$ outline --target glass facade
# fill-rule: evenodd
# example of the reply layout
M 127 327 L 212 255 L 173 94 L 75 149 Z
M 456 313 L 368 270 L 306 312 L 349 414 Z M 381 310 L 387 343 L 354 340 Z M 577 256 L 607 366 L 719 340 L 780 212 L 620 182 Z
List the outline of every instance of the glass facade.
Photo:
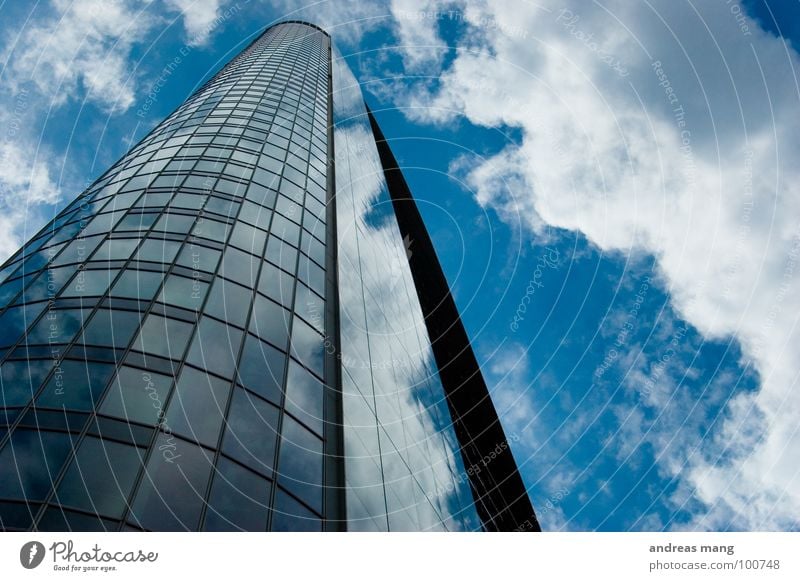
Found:
M 269 28 L 65 209 L 0 269 L 0 530 L 226 530 L 275 531 L 364 530 L 478 530 L 483 529 L 462 455 L 407 261 L 407 248 L 396 222 L 361 92 L 345 61 L 333 55 L 329 35 L 312 25 L 289 21 Z
M 334 59 L 333 95 L 342 375 L 346 463 L 348 527 L 353 530 L 477 530 L 481 528 L 433 356 L 431 345 L 408 265 L 407 252 L 414 252 L 400 234 L 359 85 L 342 58 Z

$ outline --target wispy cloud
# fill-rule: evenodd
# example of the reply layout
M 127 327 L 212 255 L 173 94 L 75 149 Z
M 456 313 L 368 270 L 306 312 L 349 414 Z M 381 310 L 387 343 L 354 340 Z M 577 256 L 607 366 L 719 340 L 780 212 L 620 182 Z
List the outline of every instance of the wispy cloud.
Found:
M 60 197 L 60 189 L 53 180 L 50 168 L 59 166 L 57 160 L 52 159 L 44 151 L 37 156 L 13 141 L 0 143 L 0 261 L 5 259 L 19 248 L 21 241 L 35 232 L 46 219 L 45 208 L 49 205 L 56 203 Z
M 9 66 L 4 76 L 11 87 L 16 88 L 25 83 L 30 83 L 55 106 L 64 105 L 68 100 L 85 101 L 96 104 L 106 111 L 125 111 L 134 103 L 136 85 L 130 60 L 133 45 L 142 40 L 155 24 L 155 20 L 147 11 L 147 4 L 124 0 L 53 0 L 48 15 L 29 20 L 16 41 L 6 46 L 3 55 Z
M 800 414 L 798 340 L 800 233 L 795 217 L 800 214 L 798 100 L 795 78 L 800 59 L 792 48 L 748 19 L 747 36 L 725 3 L 692 4 L 665 2 L 643 4 L 615 1 L 599 6 L 580 2 L 469 2 L 469 10 L 479 13 L 460 42 L 458 55 L 434 86 L 421 86 L 419 94 L 398 95 L 399 104 L 414 105 L 413 119 L 440 122 L 464 116 L 476 125 L 516 127 L 522 129 L 522 144 L 510 146 L 464 175 L 484 206 L 497 208 L 501 216 L 524 221 L 535 234 L 546 224 L 580 231 L 602 250 L 631 250 L 656 256 L 659 274 L 676 310 L 707 338 L 736 337 L 743 347 L 743 366 L 751 361 L 762 379 L 758 392 L 738 395 L 729 406 L 718 437 L 709 439 L 682 472 L 682 480 L 705 505 L 692 526 L 722 529 L 734 521 L 752 529 L 797 527 L 800 522 L 800 439 L 795 418 Z M 764 435 L 756 441 L 746 433 L 755 431 Z
M 530 369 L 528 348 L 520 343 L 507 341 L 483 351 L 481 366 L 495 406 L 532 499 L 540 523 L 545 530 L 566 530 L 580 527 L 565 517 L 563 503 L 577 494 L 577 477 L 580 471 L 565 453 L 574 441 L 576 433 L 585 428 L 590 414 L 585 410 L 574 410 L 569 426 L 559 425 L 550 410 L 562 387 L 555 384 L 549 374 Z
M 207 44 L 214 30 L 224 17 L 223 8 L 232 2 L 228 0 L 165 0 L 167 7 L 181 14 L 186 35 L 191 45 L 198 46 Z M 233 5 L 232 12 L 239 12 L 239 3 Z
M 416 0 L 391 0 L 391 13 L 393 20 L 393 28 L 399 44 L 406 72 L 437 73 L 448 47 L 439 34 L 440 23 L 450 17 L 451 9 L 456 5 L 441 1 L 429 0 L 424 1 Z
M 334 37 L 336 44 L 341 47 L 356 48 L 365 34 L 378 28 L 389 26 L 392 22 L 388 9 L 387 2 L 355 0 L 274 0 L 264 11 L 268 14 L 268 18 L 276 20 L 297 19 L 311 22 L 325 29 Z
M 68 107 L 96 106 L 106 115 L 118 115 L 127 111 L 136 101 L 139 85 L 134 49 L 154 40 L 159 26 L 165 26 L 176 18 L 183 21 L 188 43 L 195 45 L 207 43 L 220 18 L 226 0 L 195 2 L 188 0 L 172 0 L 140 2 L 132 0 L 53 0 L 48 4 L 32 9 L 22 28 L 13 34 L 5 30 L 5 43 L 0 52 L 4 65 L 0 73 L 0 103 L 4 111 L 0 119 L 4 131 L 0 145 L 0 206 L 1 210 L 0 258 L 5 258 L 41 226 L 61 198 L 61 189 L 57 176 L 63 175 L 62 157 L 50 149 L 46 135 L 40 134 L 43 124 L 55 111 Z

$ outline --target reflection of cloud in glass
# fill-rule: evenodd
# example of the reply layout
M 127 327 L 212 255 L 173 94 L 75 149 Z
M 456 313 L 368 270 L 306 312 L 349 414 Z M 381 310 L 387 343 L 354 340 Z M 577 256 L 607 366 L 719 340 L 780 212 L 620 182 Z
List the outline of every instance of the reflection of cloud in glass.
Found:
M 407 530 L 476 529 L 480 526 L 432 354 L 430 343 L 406 258 L 406 247 L 397 225 L 359 86 L 345 62 L 334 56 L 334 141 L 336 156 L 336 189 L 344 406 L 346 465 L 348 484 L 348 516 L 351 529 Z

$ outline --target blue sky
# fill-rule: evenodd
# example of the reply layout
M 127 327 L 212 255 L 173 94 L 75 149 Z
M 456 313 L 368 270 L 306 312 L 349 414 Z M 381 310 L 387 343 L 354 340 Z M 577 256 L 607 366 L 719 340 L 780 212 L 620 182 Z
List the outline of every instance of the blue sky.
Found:
M 796 428 L 800 294 L 795 274 L 799 243 L 798 121 L 797 42 L 800 5 L 796 2 L 722 1 L 699 7 L 687 2 L 482 2 L 261 2 L 240 0 L 52 1 L 34 3 L 0 2 L 0 102 L 0 251 L 5 257 L 243 47 L 264 26 L 280 18 L 305 18 L 327 26 L 358 78 L 418 200 L 508 432 L 520 436 L 514 451 L 545 528 L 571 530 L 800 529 L 800 438 Z

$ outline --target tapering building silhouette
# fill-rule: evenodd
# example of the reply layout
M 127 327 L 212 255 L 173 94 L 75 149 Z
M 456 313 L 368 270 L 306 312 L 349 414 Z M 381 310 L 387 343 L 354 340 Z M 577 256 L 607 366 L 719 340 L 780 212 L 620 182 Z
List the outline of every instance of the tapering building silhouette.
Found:
M 2 391 L 0 406 L 0 528 L 7 530 L 539 530 L 534 513 L 425 227 L 389 148 L 363 98 L 358 84 L 323 30 L 304 22 L 286 22 L 270 27 L 76 199 L 0 269 L 0 351 Z

